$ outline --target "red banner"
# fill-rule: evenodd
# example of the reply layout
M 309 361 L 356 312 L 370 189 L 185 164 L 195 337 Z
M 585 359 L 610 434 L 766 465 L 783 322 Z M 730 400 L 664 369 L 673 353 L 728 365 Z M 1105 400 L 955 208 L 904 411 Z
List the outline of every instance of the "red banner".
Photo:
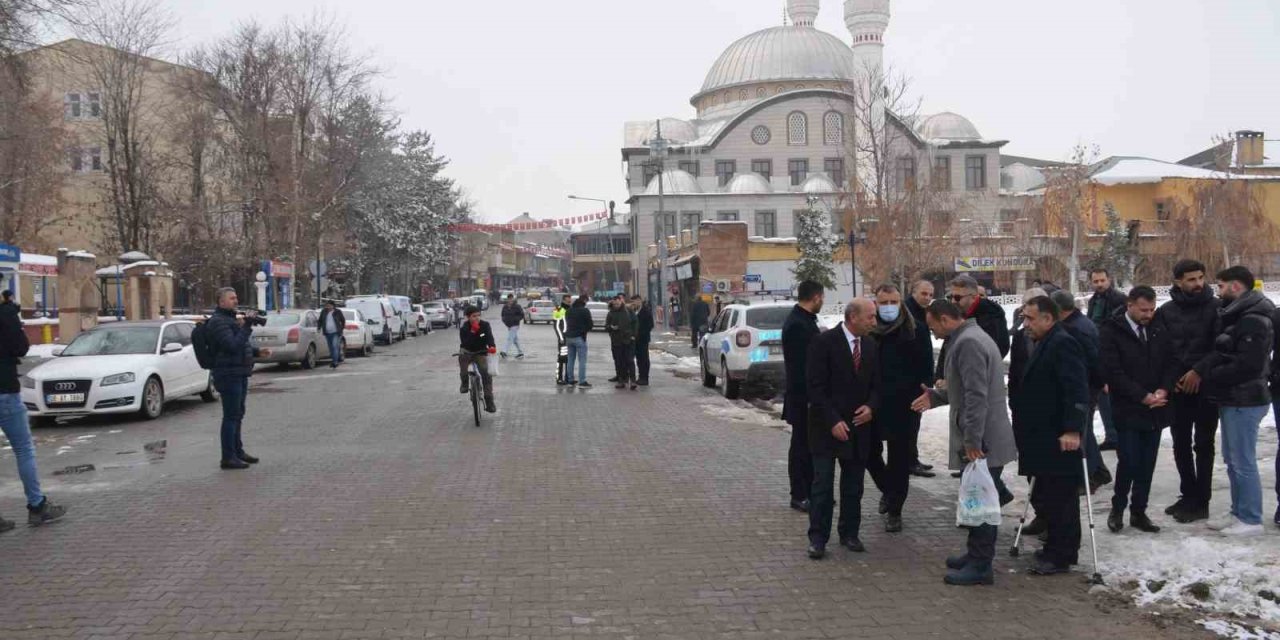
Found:
M 608 214 L 605 210 L 596 213 L 580 216 L 557 219 L 550 219 L 528 223 L 504 224 L 464 223 L 447 226 L 450 232 L 481 232 L 528 231 L 566 227 L 593 221 L 608 219 Z

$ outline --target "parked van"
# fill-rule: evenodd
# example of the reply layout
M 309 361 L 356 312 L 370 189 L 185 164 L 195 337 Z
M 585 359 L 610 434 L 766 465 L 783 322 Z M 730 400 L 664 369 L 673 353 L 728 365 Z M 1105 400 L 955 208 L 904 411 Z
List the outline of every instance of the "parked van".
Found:
M 412 308 L 412 303 L 410 298 L 406 296 L 394 295 L 387 296 L 397 314 L 401 318 L 400 340 L 405 339 L 406 335 L 410 334 L 416 337 L 419 335 L 419 325 L 416 321 L 416 315 Z
M 344 306 L 358 310 L 372 329 L 376 340 L 385 344 L 390 344 L 397 339 L 403 339 L 405 330 L 404 324 L 394 305 L 387 296 L 367 295 L 353 297 L 346 300 Z

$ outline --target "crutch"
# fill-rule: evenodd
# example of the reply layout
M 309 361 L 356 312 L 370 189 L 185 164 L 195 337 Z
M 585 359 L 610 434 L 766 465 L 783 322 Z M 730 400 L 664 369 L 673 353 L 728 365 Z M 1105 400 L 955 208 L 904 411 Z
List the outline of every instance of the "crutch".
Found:
M 1021 537 L 1027 518 L 1031 504 L 1031 495 L 1033 494 L 1036 481 L 1036 477 L 1032 476 L 1024 509 L 1020 518 L 1014 541 L 1009 553 L 1011 557 L 1018 557 L 1020 553 L 1020 543 Z
M 1097 548 L 1095 530 L 1094 515 L 1092 509 L 1092 504 L 1091 493 L 1088 489 L 1089 476 L 1087 458 L 1085 451 L 1084 443 L 1082 441 L 1081 452 L 1081 456 L 1084 485 L 1086 489 L 1085 493 L 1087 508 L 1089 529 L 1091 544 L 1091 548 L 1093 559 L 1093 574 L 1088 580 L 1088 584 L 1100 585 L 1104 584 L 1099 570 Z M 1088 428 L 1092 428 L 1091 424 Z

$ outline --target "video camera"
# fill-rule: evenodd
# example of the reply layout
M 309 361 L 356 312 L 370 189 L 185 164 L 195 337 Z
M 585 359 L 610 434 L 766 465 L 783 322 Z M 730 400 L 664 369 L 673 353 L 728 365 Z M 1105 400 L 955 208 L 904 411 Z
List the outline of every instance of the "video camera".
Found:
M 264 326 L 267 324 L 266 311 L 250 309 L 248 310 L 239 310 L 236 317 L 243 320 L 246 326 Z

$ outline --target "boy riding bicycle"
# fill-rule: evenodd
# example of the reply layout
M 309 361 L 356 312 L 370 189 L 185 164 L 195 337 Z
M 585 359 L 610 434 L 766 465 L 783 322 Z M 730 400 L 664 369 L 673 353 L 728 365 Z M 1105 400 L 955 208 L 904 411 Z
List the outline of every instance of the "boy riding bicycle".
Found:
M 469 392 L 468 374 L 471 363 L 475 362 L 481 374 L 486 412 L 493 413 L 497 411 L 493 396 L 492 379 L 488 368 L 487 355 L 496 353 L 496 343 L 489 323 L 482 320 L 480 310 L 474 306 L 467 306 L 465 310 L 466 320 L 459 329 L 460 339 L 460 348 L 459 363 L 461 383 L 461 393 L 465 394 Z

